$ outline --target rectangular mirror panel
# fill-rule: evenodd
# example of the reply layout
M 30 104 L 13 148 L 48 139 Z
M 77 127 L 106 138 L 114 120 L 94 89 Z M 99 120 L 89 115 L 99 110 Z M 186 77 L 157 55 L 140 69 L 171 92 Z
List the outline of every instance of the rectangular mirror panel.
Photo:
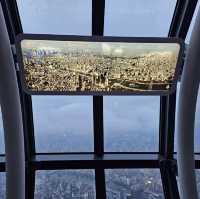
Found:
M 22 75 L 26 89 L 31 92 L 57 92 L 65 92 L 73 94 L 90 94 L 95 95 L 106 94 L 104 95 L 117 94 L 121 95 L 137 93 L 166 92 L 171 90 L 174 84 L 177 70 L 176 68 L 179 56 L 180 46 L 178 43 L 160 42 L 153 43 L 147 42 L 135 42 L 87 41 L 67 41 L 33 40 L 24 39 L 21 44 L 23 63 Z

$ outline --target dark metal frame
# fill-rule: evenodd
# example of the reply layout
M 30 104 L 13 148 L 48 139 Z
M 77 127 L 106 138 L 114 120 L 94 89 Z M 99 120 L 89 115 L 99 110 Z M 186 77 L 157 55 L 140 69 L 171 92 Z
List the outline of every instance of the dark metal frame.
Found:
M 20 70 L 21 78 L 21 82 L 23 90 L 28 94 L 33 95 L 91 95 L 95 96 L 108 95 L 114 96 L 112 95 L 169 95 L 175 91 L 177 82 L 180 75 L 180 70 L 183 58 L 184 52 L 184 42 L 177 38 L 173 37 L 169 38 L 149 37 L 126 37 L 94 36 L 86 36 L 58 35 L 36 34 L 21 34 L 16 37 L 16 46 L 18 62 Z M 102 42 L 111 43 L 109 42 L 116 43 L 120 43 L 126 44 L 124 43 L 132 44 L 134 49 L 134 44 L 156 44 L 170 44 L 179 45 L 179 49 L 177 61 L 175 68 L 175 72 L 173 75 L 173 79 L 170 85 L 171 85 L 169 89 L 161 90 L 154 90 L 132 91 L 125 91 L 121 90 L 115 91 L 61 91 L 41 91 L 43 90 L 36 91 L 32 90 L 27 86 L 26 81 L 25 71 L 23 59 L 23 50 L 20 43 L 26 40 L 30 40 L 53 41 L 67 41 L 84 42 L 88 44 L 90 43 L 97 42 L 101 43 Z
M 21 97 L 21 102 L 23 113 L 23 120 L 25 141 L 26 165 L 26 197 L 29 199 L 34 199 L 35 174 L 36 170 L 61 169 L 80 169 L 86 168 L 95 169 L 96 185 L 96 193 L 97 199 L 101 199 L 106 198 L 105 179 L 104 169 L 111 168 L 160 168 L 165 197 L 166 198 L 178 199 L 179 197 L 176 179 L 177 172 L 176 163 L 174 155 L 174 138 L 175 116 L 176 92 L 168 96 L 161 97 L 160 116 L 160 130 L 159 153 L 114 153 L 104 152 L 103 112 L 103 96 L 93 96 L 93 103 L 94 137 L 94 153 L 84 153 L 42 154 L 36 154 L 35 148 L 34 131 L 32 113 L 32 107 L 31 96 L 24 93 L 19 80 L 19 85 Z M 197 0 L 190 1 L 188 0 L 178 0 L 175 12 L 169 33 L 169 37 L 174 37 L 174 36 L 185 39 L 196 5 Z M 0 0 L 2 4 L 7 26 L 9 33 L 11 44 L 15 44 L 15 36 L 20 33 L 23 33 L 16 2 L 15 0 Z M 105 6 L 105 0 L 92 0 L 92 35 L 103 35 Z M 0 171 L 5 171 L 5 162 L 3 154 L 0 163 Z M 200 158 L 197 154 L 196 161 L 196 167 L 200 169 Z M 16 55 L 13 55 L 16 62 Z M 17 70 L 18 78 L 20 73 Z

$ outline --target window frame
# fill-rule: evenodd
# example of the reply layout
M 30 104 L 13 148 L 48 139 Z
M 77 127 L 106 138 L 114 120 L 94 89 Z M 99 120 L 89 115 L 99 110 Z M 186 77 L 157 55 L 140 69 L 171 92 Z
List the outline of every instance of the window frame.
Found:
M 106 198 L 105 174 L 104 169 L 119 168 L 156 168 L 160 169 L 165 198 L 170 198 L 175 199 L 179 198 L 178 189 L 176 179 L 177 172 L 176 157 L 174 154 L 174 138 L 175 120 L 176 98 L 176 92 L 168 96 L 161 97 L 160 104 L 160 118 L 159 141 L 159 151 L 154 153 L 137 152 L 119 153 L 114 153 L 104 152 L 103 112 L 103 96 L 93 96 L 93 111 L 94 133 L 94 153 L 45 153 L 36 154 L 35 147 L 34 131 L 31 96 L 23 92 L 22 87 L 18 81 L 20 93 L 23 119 L 25 144 L 26 164 L 26 198 L 34 199 L 35 179 L 35 174 L 36 170 L 63 169 L 71 169 L 82 168 L 95 169 L 96 197 L 98 199 Z M 197 0 L 192 1 L 182 0 L 177 0 L 177 2 L 168 36 L 171 37 L 178 37 L 185 39 L 197 2 Z M 15 39 L 16 35 L 23 32 L 17 7 L 16 0 L 3 0 L 1 1 L 10 39 L 11 45 L 15 45 Z M 105 0 L 100 1 L 92 0 L 92 35 L 103 35 L 105 8 Z M 4 160 L 0 162 L 0 172 L 5 172 L 5 155 L 1 155 Z M 196 154 L 196 167 L 200 169 L 200 154 Z M 17 62 L 16 55 L 13 54 L 15 62 Z M 17 71 L 17 75 L 19 79 L 19 71 Z

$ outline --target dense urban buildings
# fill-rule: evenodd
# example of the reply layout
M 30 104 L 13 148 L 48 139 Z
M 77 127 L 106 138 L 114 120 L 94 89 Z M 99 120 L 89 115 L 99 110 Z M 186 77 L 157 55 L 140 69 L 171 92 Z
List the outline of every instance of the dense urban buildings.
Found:
M 134 51 L 132 55 L 128 50 L 131 49 L 123 49 L 123 47 L 110 47 L 109 44 L 104 45 L 101 50 L 94 49 L 94 46 L 85 50 L 78 46 L 71 49 L 68 47 L 67 51 L 59 49 L 50 49 L 38 47 L 39 48 L 30 48 L 23 47 L 23 59 L 26 83 L 28 88 L 33 91 L 102 91 L 106 92 L 115 91 L 129 92 L 134 91 L 167 90 L 170 89 L 174 77 L 178 54 L 178 47 L 176 50 L 166 49 L 157 50 L 157 46 L 150 50 L 142 53 L 142 44 L 140 44 L 140 53 Z M 89 47 L 91 44 L 87 43 Z

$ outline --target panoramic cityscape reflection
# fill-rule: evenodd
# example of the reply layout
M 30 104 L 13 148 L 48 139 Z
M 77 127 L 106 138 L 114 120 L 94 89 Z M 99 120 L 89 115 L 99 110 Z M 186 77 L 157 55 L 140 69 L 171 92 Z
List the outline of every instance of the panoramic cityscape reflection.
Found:
M 102 42 L 80 41 L 60 41 L 38 40 L 23 40 L 21 43 L 25 80 L 26 87 L 32 91 L 55 91 L 66 92 L 64 91 L 109 92 L 115 91 L 119 92 L 156 91 L 166 91 L 170 89 L 172 85 L 175 73 L 180 47 L 178 43 L 142 43 Z

